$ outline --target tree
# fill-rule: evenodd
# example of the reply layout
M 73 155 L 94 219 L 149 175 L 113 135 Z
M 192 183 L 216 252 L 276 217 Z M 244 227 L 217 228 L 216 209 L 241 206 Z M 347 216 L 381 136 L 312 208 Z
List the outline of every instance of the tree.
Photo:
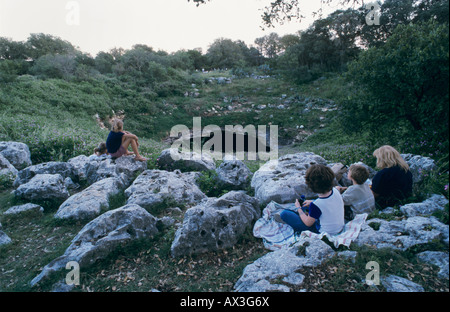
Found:
M 43 56 L 36 60 L 34 66 L 29 71 L 34 75 L 39 76 L 45 78 L 49 78 L 70 79 L 75 72 L 77 65 L 75 58 L 75 55 L 53 55 L 49 54 Z
M 1 59 L 8 60 L 26 60 L 28 57 L 29 52 L 27 47 L 25 43 L 21 42 L 17 42 L 10 39 L 4 37 L 0 37 L 0 61 Z
M 370 49 L 362 53 L 357 61 L 353 62 L 349 67 L 348 77 L 367 94 L 367 99 L 357 99 L 358 105 L 350 101 L 343 107 L 350 115 L 362 115 L 358 112 L 363 112 L 368 118 L 365 123 L 375 127 L 383 127 L 382 121 L 388 122 L 387 126 L 391 127 L 397 122 L 406 121 L 414 131 L 431 130 L 448 135 L 448 127 L 449 109 L 448 105 L 449 81 L 449 25 L 439 25 L 434 19 L 424 23 L 399 25 L 388 39 L 384 45 Z
M 260 38 L 255 39 L 255 44 L 257 45 L 258 49 L 262 55 L 270 59 L 272 59 L 276 57 L 281 52 L 282 48 L 281 40 L 280 36 L 276 33 L 272 33 L 270 34 Z
M 242 42 L 237 41 L 235 42 L 230 39 L 220 38 L 214 41 L 210 46 L 207 52 L 206 56 L 208 60 L 209 64 L 211 68 L 232 68 L 240 64 L 245 61 L 245 56 L 242 47 Z
M 113 67 L 116 63 L 116 62 L 113 55 L 109 53 L 103 51 L 98 53 L 95 59 L 95 67 L 100 73 L 105 74 L 109 74 L 113 72 Z
M 31 59 L 36 60 L 41 57 L 45 55 L 68 54 L 75 53 L 76 49 L 70 42 L 61 39 L 61 38 L 41 33 L 39 34 L 31 34 L 26 43 L 28 47 L 29 51 L 29 55 L 28 55 Z

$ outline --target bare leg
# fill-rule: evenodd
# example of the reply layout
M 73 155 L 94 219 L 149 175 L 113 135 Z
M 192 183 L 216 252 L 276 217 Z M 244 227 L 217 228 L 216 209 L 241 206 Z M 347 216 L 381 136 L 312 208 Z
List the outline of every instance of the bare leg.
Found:
M 131 147 L 136 157 L 135 158 L 135 159 L 140 161 L 144 161 L 148 160 L 146 159 L 139 154 L 137 141 L 133 139 L 127 138 L 129 139 L 124 139 L 122 143 L 123 147 L 128 151 L 128 148 L 131 144 Z M 131 154 L 132 153 L 128 154 L 131 155 Z

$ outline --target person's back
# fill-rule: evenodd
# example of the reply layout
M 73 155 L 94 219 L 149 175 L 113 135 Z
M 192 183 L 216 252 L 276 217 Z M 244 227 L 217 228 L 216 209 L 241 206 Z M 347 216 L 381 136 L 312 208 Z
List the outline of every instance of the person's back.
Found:
M 369 172 L 367 168 L 361 165 L 356 164 L 351 166 L 348 173 L 348 178 L 352 181 L 353 185 L 346 189 L 342 196 L 345 206 L 350 207 L 352 213 L 349 215 L 353 215 L 365 213 L 372 213 L 375 209 L 375 199 L 372 191 L 369 185 L 365 183 L 369 177 Z
M 398 205 L 412 194 L 412 187 L 413 181 L 409 166 L 396 149 L 389 145 L 385 145 L 376 150 L 373 154 L 377 159 L 377 167 L 381 169 L 374 177 L 372 183 L 372 190 L 376 199 L 376 204 L 382 209 L 387 208 L 385 207 Z
M 339 191 L 335 188 L 333 188 L 330 195 L 327 197 L 320 197 L 310 204 L 310 216 L 318 220 L 319 220 L 320 226 L 318 230 L 332 235 L 337 234 L 342 231 L 344 224 L 344 205 L 343 200 Z
M 400 166 L 394 166 L 394 167 L 382 169 L 374 178 L 372 182 L 372 191 L 384 198 L 383 206 L 393 206 L 401 203 L 401 201 L 411 196 L 412 192 L 413 177 L 411 172 L 403 170 Z
M 369 185 L 367 184 L 357 184 L 351 186 L 346 190 L 342 196 L 345 205 L 350 207 L 354 215 L 358 214 L 367 213 L 369 214 L 375 210 L 375 199 Z

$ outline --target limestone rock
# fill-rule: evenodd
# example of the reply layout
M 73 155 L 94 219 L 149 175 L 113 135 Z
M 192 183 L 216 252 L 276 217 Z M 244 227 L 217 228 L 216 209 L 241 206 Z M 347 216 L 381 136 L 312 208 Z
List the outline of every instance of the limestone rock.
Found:
M 67 199 L 59 208 L 54 218 L 63 219 L 70 219 L 79 220 L 92 219 L 99 215 L 102 209 L 108 209 L 109 205 L 109 198 L 114 195 L 119 193 L 124 187 L 121 180 L 116 178 L 109 178 L 98 181 L 81 192 L 74 195 Z
M 0 223 L 0 246 L 10 244 L 12 241 L 10 237 L 5 233 L 1 230 L 2 227 Z
M 41 174 L 60 175 L 64 179 L 69 177 L 73 180 L 76 179 L 76 173 L 72 165 L 68 163 L 64 162 L 48 162 L 28 167 L 24 169 L 19 171 L 16 179 L 14 183 L 15 188 L 28 182 L 37 175 Z
M 47 200 L 51 201 L 62 202 L 67 199 L 70 195 L 64 183 L 63 177 L 59 174 L 37 174 L 28 182 L 19 186 L 14 192 L 15 196 L 19 198 L 31 201 L 43 201 Z
M 252 173 L 248 168 L 242 161 L 238 160 L 225 160 L 216 170 L 219 186 L 226 189 L 239 190 L 245 190 L 249 186 Z
M 428 157 L 426 157 L 418 155 L 407 154 L 403 154 L 400 156 L 402 156 L 409 166 L 411 172 L 413 176 L 413 182 L 416 183 L 420 182 L 423 178 L 425 173 L 436 169 L 436 165 L 434 160 Z
M 127 204 L 137 204 L 144 208 L 149 209 L 162 204 L 173 203 L 177 205 L 186 205 L 191 206 L 196 204 L 207 197 L 198 187 L 195 183 L 194 175 L 190 174 L 184 174 L 179 171 L 172 172 L 157 170 L 147 170 L 142 173 L 125 192 L 128 199 Z
M 20 170 L 32 165 L 31 158 L 31 154 L 29 149 L 27 145 L 23 143 L 17 142 L 0 142 L 0 152 L 16 169 Z
M 382 285 L 386 288 L 387 292 L 424 292 L 424 291 L 423 287 L 419 285 L 404 278 L 399 277 L 394 275 L 390 275 L 390 276 L 381 279 L 381 281 Z
M 173 170 L 178 169 L 184 172 L 189 171 L 205 171 L 217 169 L 214 160 L 208 154 L 204 153 L 200 154 L 193 152 L 189 153 L 185 153 L 181 152 L 176 149 L 165 149 L 161 154 L 158 159 L 158 163 L 160 168 L 166 170 Z
M 133 156 L 125 156 L 115 159 L 108 158 L 102 159 L 91 159 L 86 156 L 82 155 L 71 159 L 67 162 L 72 165 L 80 179 L 85 180 L 89 185 L 104 179 L 113 177 L 122 179 L 125 185 L 130 185 L 135 177 L 147 169 L 147 162 L 136 161 Z
M 267 204 L 272 201 L 282 204 L 295 202 L 295 199 L 300 198 L 301 194 L 309 198 L 316 196 L 309 188 L 306 184 L 304 177 L 308 168 L 314 164 L 321 164 L 326 165 L 326 161 L 321 157 L 312 153 L 307 152 L 283 156 L 276 160 L 270 161 L 261 167 L 254 175 L 252 179 L 251 185 L 255 190 L 255 197 L 259 200 L 261 204 Z
M 16 215 L 24 213 L 42 214 L 44 212 L 44 208 L 39 205 L 30 203 L 18 206 L 14 206 L 8 209 L 3 215 L 8 216 L 12 215 Z
M 211 198 L 188 210 L 185 214 L 183 224 L 177 231 L 171 248 L 172 256 L 176 257 L 184 255 L 194 254 L 218 250 L 231 247 L 236 243 L 245 230 L 251 226 L 252 221 L 257 220 L 260 216 L 260 212 L 258 203 L 256 199 L 245 194 L 246 193 L 233 191 L 226 194 L 219 198 Z
M 417 255 L 418 259 L 421 261 L 426 262 L 439 267 L 440 269 L 439 274 L 438 272 L 438 277 L 449 280 L 449 254 L 448 252 L 426 251 L 418 254 Z
M 428 199 L 421 203 L 413 203 L 402 206 L 400 208 L 401 211 L 408 216 L 416 216 L 420 215 L 424 216 L 428 216 L 432 215 L 436 211 L 444 211 L 445 205 L 449 203 L 448 199 L 444 196 L 435 194 Z
M 3 156 L 0 152 L 0 176 L 8 176 L 10 180 L 14 181 L 17 176 L 18 172 L 18 170 Z
M 105 213 L 88 223 L 77 235 L 66 250 L 64 254 L 46 265 L 40 274 L 31 281 L 31 286 L 35 286 L 51 274 L 64 268 L 69 261 L 76 261 L 82 269 L 109 255 L 116 247 L 124 245 L 138 239 L 153 237 L 158 231 L 156 227 L 156 219 L 144 209 L 136 205 L 127 205 L 125 206 Z
M 321 240 L 313 239 L 308 240 L 303 240 L 298 242 L 290 248 L 283 248 L 269 253 L 250 264 L 245 268 L 242 275 L 233 288 L 238 292 L 260 292 L 283 291 L 290 291 L 288 286 L 276 284 L 272 284 L 271 281 L 281 279 L 285 282 L 299 287 L 303 281 L 304 276 L 295 272 L 305 266 L 315 266 L 319 265 L 335 253 L 330 246 Z
M 405 250 L 415 245 L 427 243 L 437 239 L 448 243 L 449 239 L 449 226 L 440 222 L 434 217 L 426 217 L 416 216 L 400 221 L 388 221 L 380 219 L 373 219 L 369 220 L 362 226 L 361 231 L 355 243 L 360 245 L 364 244 L 374 246 L 378 248 L 389 248 Z

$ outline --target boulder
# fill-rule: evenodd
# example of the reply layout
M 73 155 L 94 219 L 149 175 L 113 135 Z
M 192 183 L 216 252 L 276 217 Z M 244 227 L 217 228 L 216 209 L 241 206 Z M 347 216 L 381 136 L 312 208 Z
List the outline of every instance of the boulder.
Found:
M 35 286 L 43 280 L 47 278 L 52 273 L 65 268 L 67 263 L 71 261 L 77 261 L 81 269 L 84 268 L 107 256 L 119 246 L 122 246 L 138 239 L 148 238 L 152 238 L 158 231 L 156 227 L 156 219 L 144 209 L 136 205 L 128 205 L 105 213 L 88 223 L 77 235 L 73 240 L 63 255 L 57 258 L 44 267 L 41 273 L 31 281 L 31 286 Z
M 0 156 L 0 176 L 7 176 L 12 181 L 14 181 L 17 176 L 18 172 L 18 171 L 1 153 Z
M 57 174 L 63 177 L 63 180 L 69 176 L 72 180 L 77 179 L 76 172 L 71 164 L 64 162 L 48 162 L 28 167 L 24 169 L 19 171 L 16 179 L 14 183 L 14 187 L 19 187 L 19 186 L 28 182 L 34 177 L 39 174 L 44 174 L 55 175 Z
M 81 192 L 74 195 L 67 199 L 59 208 L 54 217 L 58 219 L 68 219 L 81 220 L 92 219 L 99 215 L 103 209 L 109 209 L 109 201 L 110 197 L 119 193 L 124 187 L 121 180 L 116 178 L 106 178 L 95 183 Z
M 63 177 L 59 174 L 38 174 L 26 183 L 19 186 L 14 192 L 15 197 L 31 201 L 49 201 L 62 202 L 66 200 L 70 195 L 64 183 Z
M 12 241 L 7 234 L 2 231 L 2 226 L 0 222 L 0 246 L 10 244 Z
M 390 276 L 381 279 L 381 284 L 385 287 L 387 292 L 424 292 L 424 290 L 422 286 L 410 281 L 407 279 L 399 277 L 394 275 L 390 275 Z
M 359 245 L 367 245 L 374 246 L 378 248 L 389 248 L 405 250 L 415 245 L 427 243 L 436 239 L 444 241 L 448 244 L 449 240 L 449 226 L 440 222 L 434 217 L 426 217 L 417 216 L 399 221 L 388 221 L 380 219 L 373 219 L 369 220 L 362 226 L 361 231 L 355 243 Z
M 242 161 L 238 160 L 224 160 L 220 166 L 216 170 L 219 187 L 224 189 L 239 190 L 245 190 L 250 184 L 250 180 L 252 173 L 246 165 Z
M 422 181 L 425 173 L 431 171 L 435 170 L 437 167 L 434 160 L 428 157 L 418 155 L 406 154 L 402 154 L 402 156 L 409 166 L 411 172 L 413 176 L 413 182 L 418 183 Z
M 206 153 L 199 154 L 194 152 L 184 153 L 172 148 L 173 149 L 167 149 L 162 152 L 158 159 L 158 164 L 161 169 L 168 170 L 173 170 L 178 169 L 184 172 L 193 171 L 207 171 L 216 169 L 215 163 L 212 157 Z
M 212 251 L 228 248 L 234 245 L 247 228 L 251 227 L 253 221 L 257 220 L 260 216 L 260 211 L 258 203 L 256 199 L 247 195 L 242 192 L 232 191 L 219 198 L 210 198 L 202 202 L 198 205 L 187 210 L 185 214 L 182 226 L 177 231 L 171 249 L 172 256 L 175 257 Z
M 30 203 L 28 204 L 21 205 L 17 206 L 14 206 L 8 209 L 3 215 L 5 216 L 9 216 L 16 215 L 24 213 L 37 214 L 41 215 L 44 211 L 44 208 L 39 205 Z
M 448 281 L 449 277 L 449 254 L 447 250 L 447 252 L 429 251 L 418 253 L 417 256 L 420 261 L 428 263 L 436 266 L 440 268 L 438 275 L 439 278 L 447 279 Z
M 122 179 L 125 185 L 130 185 L 136 176 L 147 169 L 147 162 L 142 162 L 134 160 L 134 156 L 125 156 L 115 159 L 108 158 L 104 159 L 91 159 L 86 156 L 82 155 L 71 159 L 67 162 L 72 165 L 80 179 L 85 180 L 89 185 L 104 179 L 112 177 Z
M 438 195 L 434 194 L 428 199 L 423 202 L 419 203 L 412 203 L 404 205 L 400 207 L 401 212 L 409 217 L 414 216 L 428 216 L 432 215 L 435 211 L 444 211 L 445 207 L 450 201 L 443 195 Z
M 289 292 L 290 290 L 288 286 L 275 283 L 274 281 L 280 281 L 298 287 L 302 285 L 304 277 L 302 274 L 296 272 L 305 266 L 310 267 L 319 265 L 335 253 L 331 247 L 321 240 L 315 239 L 306 239 L 296 243 L 292 247 L 279 249 L 269 253 L 250 264 L 245 268 L 242 275 L 233 288 L 238 292 L 267 292 L 276 291 Z
M 307 152 L 283 156 L 277 160 L 273 160 L 266 163 L 254 174 L 250 185 L 255 189 L 255 197 L 259 200 L 261 204 L 266 205 L 272 201 L 282 204 L 295 202 L 295 199 L 300 198 L 301 195 L 305 195 L 308 199 L 316 196 L 306 184 L 304 177 L 308 168 L 314 164 L 320 164 L 327 165 L 326 161 L 321 157 L 312 153 Z
M 16 169 L 20 170 L 32 165 L 31 158 L 31 154 L 29 149 L 27 145 L 23 143 L 17 142 L 0 142 L 0 152 Z
M 125 190 L 125 194 L 128 199 L 127 204 L 137 204 L 146 209 L 152 209 L 152 207 L 168 204 L 192 206 L 203 200 L 206 196 L 198 187 L 195 183 L 195 175 L 183 173 L 179 171 L 172 172 L 157 170 L 147 170 L 137 177 L 131 186 Z

